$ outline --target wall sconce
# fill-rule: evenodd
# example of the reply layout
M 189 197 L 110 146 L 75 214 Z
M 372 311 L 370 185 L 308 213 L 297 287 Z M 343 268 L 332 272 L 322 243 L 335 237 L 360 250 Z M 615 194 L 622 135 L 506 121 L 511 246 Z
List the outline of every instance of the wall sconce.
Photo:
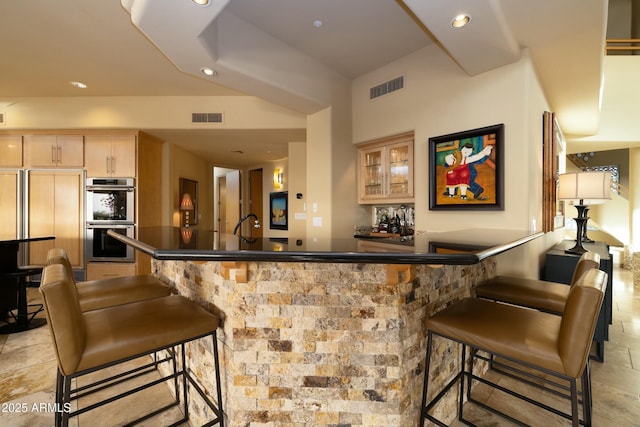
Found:
M 184 227 L 189 227 L 189 213 L 194 210 L 194 206 L 193 201 L 190 194 L 189 193 L 185 193 L 182 197 L 180 205 L 180 211 L 183 211 L 185 214 L 185 220 Z
M 610 199 L 610 190 L 611 176 L 609 172 L 581 172 L 579 173 L 569 173 L 560 175 L 558 183 L 558 200 L 565 200 L 574 201 L 574 207 L 577 209 L 578 215 L 575 219 L 577 227 L 576 238 L 576 243 L 574 247 L 565 251 L 565 252 L 579 255 L 587 251 L 582 245 L 583 241 L 590 241 L 586 236 L 587 222 L 589 218 L 587 214 L 590 204 L 603 203 L 606 199 Z
M 283 182 L 283 173 L 281 169 L 277 167 L 274 171 L 274 188 L 279 190 L 282 186 Z

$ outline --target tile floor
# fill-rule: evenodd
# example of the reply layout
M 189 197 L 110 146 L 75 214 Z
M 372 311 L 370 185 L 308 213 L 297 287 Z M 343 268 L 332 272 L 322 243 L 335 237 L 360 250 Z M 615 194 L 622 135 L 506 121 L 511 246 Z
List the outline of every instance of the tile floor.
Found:
M 605 363 L 592 362 L 592 374 L 594 409 L 593 427 L 628 426 L 640 426 L 640 286 L 633 286 L 631 271 L 615 268 L 613 282 L 614 322 L 609 331 L 610 338 L 605 347 Z M 42 327 L 37 329 L 10 335 L 0 335 L 0 426 L 21 427 L 48 427 L 53 425 L 53 414 L 47 411 L 46 405 L 54 402 L 55 368 L 55 357 L 52 352 L 48 328 Z M 167 387 L 160 385 L 131 398 L 72 419 L 71 426 L 112 426 L 124 424 L 126 417 L 137 411 L 145 411 L 145 404 L 171 400 Z M 512 413 L 518 414 L 524 421 L 536 426 L 552 427 L 570 425 L 567 421 L 521 403 L 514 403 L 497 392 L 485 392 L 478 390 L 479 398 L 499 407 L 507 408 Z M 506 421 L 486 413 L 474 405 L 465 405 L 465 416 L 482 426 L 503 426 L 510 425 Z M 180 417 L 179 413 L 174 412 L 144 423 L 150 426 L 164 425 Z M 39 297 L 37 290 L 29 288 L 29 297 L 35 299 Z M 460 426 L 455 421 L 452 426 Z M 522 386 L 511 384 L 514 388 Z M 504 383 L 510 380 L 500 379 Z M 551 400 L 557 399 L 542 396 Z
M 47 405 L 53 405 L 55 394 L 55 382 L 56 362 L 51 343 L 49 328 L 45 326 L 24 332 L 0 336 L 0 427 L 50 427 L 54 425 L 54 414 Z M 144 391 L 91 411 L 71 419 L 69 425 L 73 427 L 110 427 L 123 425 L 164 405 L 170 404 L 174 401 L 165 382 Z M 164 413 L 141 423 L 141 426 L 159 426 L 168 425 L 182 418 L 182 412 L 176 407 Z M 120 392 L 149 380 L 158 377 L 157 370 L 144 377 L 129 381 L 126 388 L 118 387 Z M 83 385 L 103 375 L 106 370 L 77 379 L 77 385 Z M 40 296 L 37 288 L 28 288 L 29 303 L 38 302 Z M 128 369 L 150 361 L 148 356 L 127 362 Z M 80 399 L 80 407 L 86 407 L 96 395 Z M 116 372 L 121 372 L 120 368 L 109 368 Z M 40 313 L 37 317 L 44 317 L 44 313 Z
M 634 286 L 631 271 L 614 267 L 613 288 L 613 323 L 609 329 L 609 341 L 605 342 L 605 363 L 591 361 L 591 372 L 593 396 L 593 427 L 605 427 L 616 426 L 625 427 L 640 426 L 640 286 Z M 510 397 L 501 392 L 478 387 L 474 392 L 476 399 L 510 414 L 515 414 L 519 420 L 533 426 L 556 427 L 572 425 L 569 421 Z M 515 425 L 472 404 L 466 404 L 464 410 L 465 418 L 481 426 L 508 426 Z M 544 403 L 570 413 L 569 403 L 548 393 L 542 393 L 538 391 L 535 395 Z M 493 380 L 510 389 L 518 391 L 526 395 L 528 387 L 507 378 L 498 376 L 489 372 Z M 457 421 L 450 426 L 459 427 L 465 425 Z

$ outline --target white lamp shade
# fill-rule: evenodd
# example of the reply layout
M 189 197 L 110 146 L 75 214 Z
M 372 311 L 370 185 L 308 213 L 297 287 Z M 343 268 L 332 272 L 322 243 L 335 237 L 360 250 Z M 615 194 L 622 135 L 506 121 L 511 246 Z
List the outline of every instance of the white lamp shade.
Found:
M 609 172 L 582 172 L 578 173 L 570 173 L 559 175 L 558 192 L 558 198 L 561 200 L 581 200 L 586 204 L 594 204 L 603 199 L 610 199 L 610 188 L 611 176 Z

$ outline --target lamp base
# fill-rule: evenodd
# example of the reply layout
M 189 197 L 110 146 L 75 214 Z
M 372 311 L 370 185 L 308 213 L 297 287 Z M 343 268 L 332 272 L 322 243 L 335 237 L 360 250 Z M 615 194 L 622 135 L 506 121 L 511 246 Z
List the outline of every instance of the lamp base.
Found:
M 581 241 L 573 247 L 564 251 L 565 253 L 572 254 L 581 255 L 589 251 L 581 245 Z
M 578 217 L 574 218 L 577 227 L 576 234 L 576 242 L 575 246 L 569 249 L 565 250 L 565 253 L 581 255 L 589 251 L 582 246 L 583 240 L 583 234 L 586 228 L 586 225 L 589 218 L 586 215 L 585 206 L 581 205 L 577 205 L 575 206 L 578 211 Z
M 594 243 L 594 240 L 588 238 L 587 234 L 588 226 L 587 228 L 587 223 L 585 220 L 585 222 L 582 235 L 582 242 L 585 243 Z M 591 217 L 588 217 L 589 206 L 584 206 L 584 210 L 582 214 L 587 220 Z

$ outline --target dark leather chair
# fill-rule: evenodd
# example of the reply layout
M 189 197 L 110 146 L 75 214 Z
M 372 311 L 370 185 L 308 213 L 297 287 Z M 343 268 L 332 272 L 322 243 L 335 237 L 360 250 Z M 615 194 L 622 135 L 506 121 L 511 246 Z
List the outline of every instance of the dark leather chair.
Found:
M 479 285 L 476 289 L 476 297 L 526 307 L 558 315 L 562 314 L 571 288 L 567 284 L 509 276 L 497 276 Z M 571 284 L 575 283 L 584 273 L 593 268 L 598 269 L 600 264 L 600 256 L 593 252 L 586 252 L 580 257 L 573 274 Z
M 480 381 L 571 420 L 573 426 L 578 427 L 581 422 L 586 426 L 591 425 L 591 393 L 589 369 L 589 353 L 607 282 L 607 274 L 597 269 L 590 269 L 571 287 L 562 316 L 476 298 L 467 298 L 435 314 L 427 320 L 427 352 L 421 418 L 421 426 L 427 419 L 440 425 L 445 425 L 429 413 L 444 394 L 440 393 L 428 401 L 429 377 L 434 334 L 462 344 L 459 372 L 442 390 L 447 390 L 460 380 L 458 418 L 464 422 L 462 401 L 466 390 L 468 400 L 509 419 L 515 419 L 517 414 L 506 414 L 475 400 L 471 392 L 473 381 Z M 535 401 L 535 396 L 525 396 L 473 374 L 474 362 L 479 359 L 489 362 L 491 356 L 499 357 L 511 364 L 524 367 L 531 376 L 531 371 L 539 373 L 537 379 L 552 378 L 566 387 L 571 405 L 571 414 L 561 412 Z M 579 413 L 580 393 L 582 397 L 582 421 Z M 471 362 L 467 363 L 466 354 L 470 352 Z M 582 394 L 577 390 L 580 379 Z M 487 353 L 489 357 L 482 356 L 481 352 Z
M 118 277 L 80 282 L 76 283 L 80 306 L 83 312 L 149 299 L 167 296 L 172 293 L 171 288 L 152 275 L 136 275 L 132 276 Z M 53 248 L 48 251 L 47 261 L 49 265 L 60 264 L 64 266 L 73 281 L 72 267 L 65 250 L 61 248 Z
M 180 347 L 182 364 L 178 368 L 173 358 L 167 359 L 173 366 L 173 373 L 159 379 L 107 398 L 88 407 L 56 413 L 56 426 L 67 426 L 70 418 L 123 397 L 136 393 L 164 381 L 175 381 L 182 377 L 182 398 L 176 390 L 176 403 L 159 409 L 154 414 L 182 403 L 184 417 L 179 423 L 188 421 L 187 384 L 192 385 L 215 416 L 208 425 L 218 425 L 222 427 L 224 423 L 216 331 L 218 327 L 218 318 L 197 304 L 181 296 L 173 295 L 83 312 L 80 306 L 79 296 L 75 283 L 63 265 L 55 264 L 44 268 L 40 289 L 58 363 L 56 402 L 59 408 L 71 409 L 71 400 L 78 398 L 78 389 L 72 389 L 72 381 L 78 377 L 128 361 L 138 357 L 164 350 L 174 354 L 174 347 Z M 215 372 L 217 403 L 212 402 L 204 393 L 187 366 L 185 343 L 208 336 L 212 337 Z M 111 385 L 123 383 L 122 376 L 112 376 L 108 381 L 102 380 L 97 383 L 95 391 L 105 391 Z M 82 396 L 92 393 L 88 386 L 82 386 Z M 147 419 L 147 414 L 134 422 Z

